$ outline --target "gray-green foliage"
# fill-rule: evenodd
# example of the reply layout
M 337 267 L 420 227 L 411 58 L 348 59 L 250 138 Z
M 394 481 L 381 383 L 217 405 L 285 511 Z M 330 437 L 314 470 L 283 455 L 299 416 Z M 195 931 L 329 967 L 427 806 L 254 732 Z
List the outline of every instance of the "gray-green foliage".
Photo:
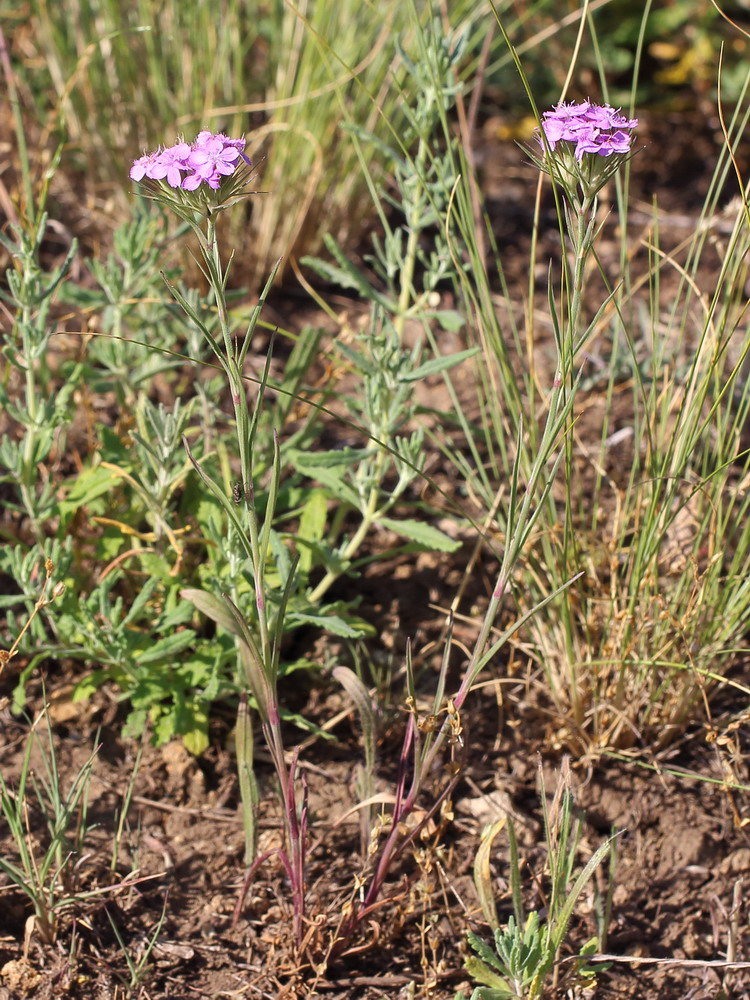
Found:
M 433 291 L 455 274 L 458 259 L 450 251 L 444 231 L 444 220 L 456 180 L 454 139 L 443 144 L 443 126 L 461 88 L 458 75 L 466 44 L 466 35 L 445 35 L 438 24 L 431 24 L 427 30 L 417 29 L 415 58 L 410 58 L 403 49 L 399 49 L 402 76 L 398 84 L 404 125 L 399 129 L 391 122 L 391 133 L 385 139 L 355 123 L 346 124 L 364 170 L 372 149 L 376 149 L 385 165 L 390 184 L 368 177 L 382 231 L 373 235 L 373 252 L 365 257 L 379 281 L 373 282 L 364 269 L 356 266 L 329 233 L 324 240 L 336 263 L 315 258 L 304 258 L 303 262 L 327 279 L 354 290 L 390 319 L 401 338 L 406 320 L 436 317 L 452 327 L 462 324 L 458 316 L 435 313 L 430 306 Z M 394 222 L 388 209 L 396 209 L 395 220 L 403 218 L 403 222 Z M 421 272 L 421 287 L 417 287 L 414 276 Z
M 21 509 L 29 516 L 37 538 L 41 538 L 41 522 L 51 514 L 54 504 L 54 484 L 49 481 L 39 482 L 38 467 L 48 459 L 54 446 L 59 444 L 72 417 L 72 396 L 81 372 L 80 363 L 69 361 L 63 363 L 61 380 L 54 378 L 50 364 L 54 329 L 51 311 L 56 294 L 67 278 L 77 249 L 77 243 L 73 240 L 62 262 L 46 272 L 42 259 L 42 245 L 48 230 L 49 217 L 41 211 L 35 221 L 11 226 L 12 238 L 0 233 L 0 242 L 11 257 L 12 265 L 6 272 L 7 292 L 0 291 L 0 296 L 14 319 L 2 351 L 8 373 L 12 372 L 19 385 L 18 392 L 9 392 L 7 375 L 0 382 L 0 405 L 22 429 L 21 437 L 5 434 L 0 443 L 0 480 L 13 482 L 18 490 Z
M 121 405 L 132 406 L 139 390 L 148 390 L 153 377 L 176 368 L 185 361 L 176 351 L 190 329 L 165 289 L 161 271 L 172 280 L 176 279 L 175 269 L 165 267 L 175 233 L 169 231 L 165 217 L 141 202 L 135 206 L 132 217 L 123 222 L 114 233 L 112 249 L 105 258 L 91 257 L 84 262 L 94 280 L 93 284 L 68 284 L 64 290 L 64 299 L 79 308 L 84 316 L 90 317 L 88 327 L 93 335 L 86 341 L 87 385 L 96 393 L 114 392 Z M 205 311 L 205 304 L 196 298 L 193 304 L 198 312 Z

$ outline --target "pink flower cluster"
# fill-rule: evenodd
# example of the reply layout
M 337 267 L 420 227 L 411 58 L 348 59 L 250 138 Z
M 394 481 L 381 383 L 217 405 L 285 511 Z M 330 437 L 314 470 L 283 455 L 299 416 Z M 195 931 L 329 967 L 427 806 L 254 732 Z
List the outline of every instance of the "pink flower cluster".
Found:
M 216 134 L 204 129 L 191 145 L 183 140 L 168 148 L 161 148 L 134 161 L 129 173 L 131 179 L 138 182 L 146 178 L 158 181 L 165 180 L 169 186 L 195 192 L 203 182 L 214 190 L 219 188 L 223 177 L 233 174 L 242 161 L 250 167 L 251 162 L 243 152 L 246 142 L 244 138 L 232 139 L 223 134 Z
M 628 119 L 609 105 L 596 105 L 585 101 L 580 103 L 560 103 L 551 111 L 545 112 L 542 117 L 542 126 L 548 145 L 552 151 L 559 141 L 575 143 L 575 158 L 580 163 L 585 153 L 591 153 L 606 157 L 612 154 L 625 154 L 629 152 L 632 139 L 631 130 L 637 126 L 638 119 Z

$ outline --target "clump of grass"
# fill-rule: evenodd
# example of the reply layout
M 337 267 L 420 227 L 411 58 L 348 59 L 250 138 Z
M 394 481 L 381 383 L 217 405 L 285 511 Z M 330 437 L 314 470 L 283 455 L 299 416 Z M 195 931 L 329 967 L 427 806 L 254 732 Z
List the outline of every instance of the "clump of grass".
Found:
M 87 852 L 93 826 L 88 813 L 88 796 L 97 753 L 96 748 L 69 781 L 64 781 L 60 772 L 52 727 L 45 707 L 36 718 L 27 734 L 18 778 L 15 784 L 0 773 L 0 814 L 14 849 L 0 857 L 0 869 L 12 885 L 26 896 L 33 912 L 25 924 L 25 952 L 34 937 L 46 945 L 54 945 L 63 927 L 92 900 L 114 894 L 140 881 L 133 872 L 115 884 L 97 887 L 87 886 L 85 877 Z
M 533 617 L 519 639 L 519 648 L 538 668 L 539 690 L 554 714 L 559 740 L 576 749 L 664 745 L 682 731 L 735 658 L 750 619 L 747 481 L 750 463 L 745 426 L 750 396 L 743 374 L 749 347 L 742 289 L 748 245 L 747 184 L 737 175 L 741 195 L 722 211 L 719 204 L 748 115 L 747 78 L 731 118 L 708 195 L 691 237 L 665 250 L 657 209 L 645 227 L 632 224 L 628 167 L 612 184 L 611 198 L 619 233 L 619 253 L 607 263 L 593 256 L 581 276 L 585 319 L 581 325 L 576 414 L 561 452 L 561 481 L 548 495 L 512 577 L 511 590 L 522 612 L 575 576 L 577 580 Z M 459 426 L 473 444 L 470 462 L 444 438 L 442 444 L 487 510 L 505 507 L 516 462 L 525 481 L 536 460 L 539 430 L 554 394 L 540 342 L 559 337 L 560 319 L 576 309 L 575 248 L 558 199 L 563 281 L 559 298 L 538 286 L 537 242 L 532 241 L 528 294 L 522 317 L 511 305 L 499 254 L 493 262 L 508 307 L 500 320 L 473 226 L 476 217 L 468 187 L 456 191 L 453 219 L 456 243 L 463 241 L 472 262 L 471 278 L 461 275 L 463 301 L 475 308 L 484 365 L 477 373 L 481 431 L 458 410 Z M 593 443 L 583 430 L 585 407 L 600 420 Z M 596 225 L 613 222 L 602 209 Z M 538 200 L 534 226 L 539 230 L 541 208 Z
M 578 450 L 576 465 L 568 468 L 567 510 L 572 533 L 548 532 L 542 542 L 543 564 L 528 576 L 544 586 L 574 566 L 586 569 L 580 586 L 561 598 L 553 618 L 544 615 L 530 626 L 551 697 L 566 722 L 568 739 L 601 747 L 670 742 L 692 720 L 695 708 L 733 660 L 750 618 L 747 479 L 750 463 L 744 427 L 750 398 L 742 374 L 750 344 L 743 318 L 744 259 L 749 245 L 745 182 L 740 181 L 743 196 L 720 213 L 718 196 L 727 178 L 733 149 L 744 129 L 749 111 L 739 105 L 694 235 L 682 245 L 663 250 L 656 213 L 646 231 L 623 241 L 623 274 L 605 277 L 617 291 L 610 310 L 591 323 L 590 353 L 606 357 L 604 373 L 595 390 L 603 401 L 599 447 Z M 624 189 L 619 200 L 622 224 L 626 225 L 627 198 Z M 587 491 L 576 487 L 576 480 L 586 467 Z

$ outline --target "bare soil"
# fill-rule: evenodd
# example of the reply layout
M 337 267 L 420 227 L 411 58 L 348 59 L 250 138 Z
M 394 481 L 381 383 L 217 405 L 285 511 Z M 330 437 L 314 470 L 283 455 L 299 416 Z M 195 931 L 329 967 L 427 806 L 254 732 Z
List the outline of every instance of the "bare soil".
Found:
M 99 748 L 88 807 L 89 836 L 75 867 L 79 889 L 114 887 L 64 914 L 56 945 L 42 945 L 34 935 L 24 949 L 29 909 L 23 897 L 4 883 L 0 944 L 0 997 L 92 999 L 134 995 L 146 998 L 244 996 L 360 998 L 407 997 L 412 983 L 418 996 L 451 997 L 467 981 L 461 965 L 466 928 L 483 928 L 470 873 L 483 826 L 510 812 L 516 823 L 533 899 L 531 872 L 543 871 L 544 855 L 537 781 L 540 760 L 548 792 L 553 792 L 559 759 L 545 753 L 541 715 L 527 700 L 527 685 L 521 680 L 499 700 L 499 685 L 477 697 L 462 718 L 468 758 L 452 801 L 452 820 L 438 827 L 433 824 L 391 877 L 387 903 L 343 959 L 317 972 L 293 955 L 289 887 L 280 864 L 271 862 L 257 872 L 238 920 L 233 919 L 243 876 L 243 840 L 229 727 L 217 721 L 212 748 L 197 761 L 177 741 L 157 749 L 145 744 L 127 821 L 113 868 L 113 834 L 139 748 L 118 737 L 119 706 L 103 694 L 83 712 L 52 687 L 50 714 L 63 786 L 89 758 L 95 733 Z M 742 889 L 750 871 L 747 804 L 721 786 L 727 772 L 746 783 L 749 775 L 728 746 L 708 746 L 699 732 L 648 762 L 605 759 L 573 762 L 578 804 L 587 812 L 580 858 L 587 858 L 615 828 L 618 832 L 612 915 L 606 953 L 625 957 L 600 976 L 594 997 L 673 1000 L 750 996 L 748 974 L 715 967 L 735 939 L 735 959 L 748 958 L 746 901 Z M 354 718 L 346 716 L 335 730 L 336 744 L 317 741 L 305 751 L 311 821 L 308 920 L 333 925 L 362 867 L 353 789 L 354 763 L 359 757 Z M 280 844 L 281 828 L 269 766 L 260 765 L 264 799 L 260 843 L 265 850 Z M 5 715 L 2 766 L 7 781 L 17 778 L 27 727 Z M 569 940 L 579 945 L 596 932 L 593 891 L 587 889 L 576 911 Z M 380 787 L 392 790 L 398 719 L 386 712 Z M 164 920 L 140 986 L 131 992 L 123 948 L 137 961 L 164 915 Z M 509 914 L 506 849 L 500 836 L 493 866 L 501 919 Z M 321 722 L 343 707 L 335 689 L 321 699 L 319 689 L 306 709 Z M 41 815 L 29 816 L 30 838 L 45 838 Z M 0 847 L 4 857 L 14 857 L 13 843 L 4 835 Z

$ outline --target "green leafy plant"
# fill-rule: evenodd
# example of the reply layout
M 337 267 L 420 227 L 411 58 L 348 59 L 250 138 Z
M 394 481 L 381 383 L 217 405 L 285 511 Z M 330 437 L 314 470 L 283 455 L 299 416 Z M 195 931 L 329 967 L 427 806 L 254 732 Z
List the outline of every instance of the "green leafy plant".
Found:
M 540 775 L 547 859 L 544 914 L 536 910 L 527 912 L 522 901 L 521 867 L 514 824 L 510 817 L 502 819 L 486 830 L 475 860 L 474 878 L 483 913 L 494 934 L 494 949 L 475 933 L 469 933 L 469 943 L 475 954 L 466 959 L 466 969 L 481 985 L 472 992 L 472 1000 L 535 1000 L 550 995 L 548 979 L 554 973 L 555 989 L 564 981 L 567 988 L 578 982 L 592 984 L 596 971 L 587 961 L 600 949 L 599 937 L 592 938 L 580 948 L 574 961 L 566 963 L 564 972 L 560 964 L 561 952 L 578 899 L 612 848 L 613 838 L 600 845 L 577 875 L 575 870 L 582 825 L 581 818 L 574 819 L 570 772 L 567 763 L 563 767 L 551 805 L 547 804 Z M 507 821 L 509 844 L 509 874 L 513 911 L 503 927 L 498 919 L 490 877 L 489 856 L 494 840 Z

